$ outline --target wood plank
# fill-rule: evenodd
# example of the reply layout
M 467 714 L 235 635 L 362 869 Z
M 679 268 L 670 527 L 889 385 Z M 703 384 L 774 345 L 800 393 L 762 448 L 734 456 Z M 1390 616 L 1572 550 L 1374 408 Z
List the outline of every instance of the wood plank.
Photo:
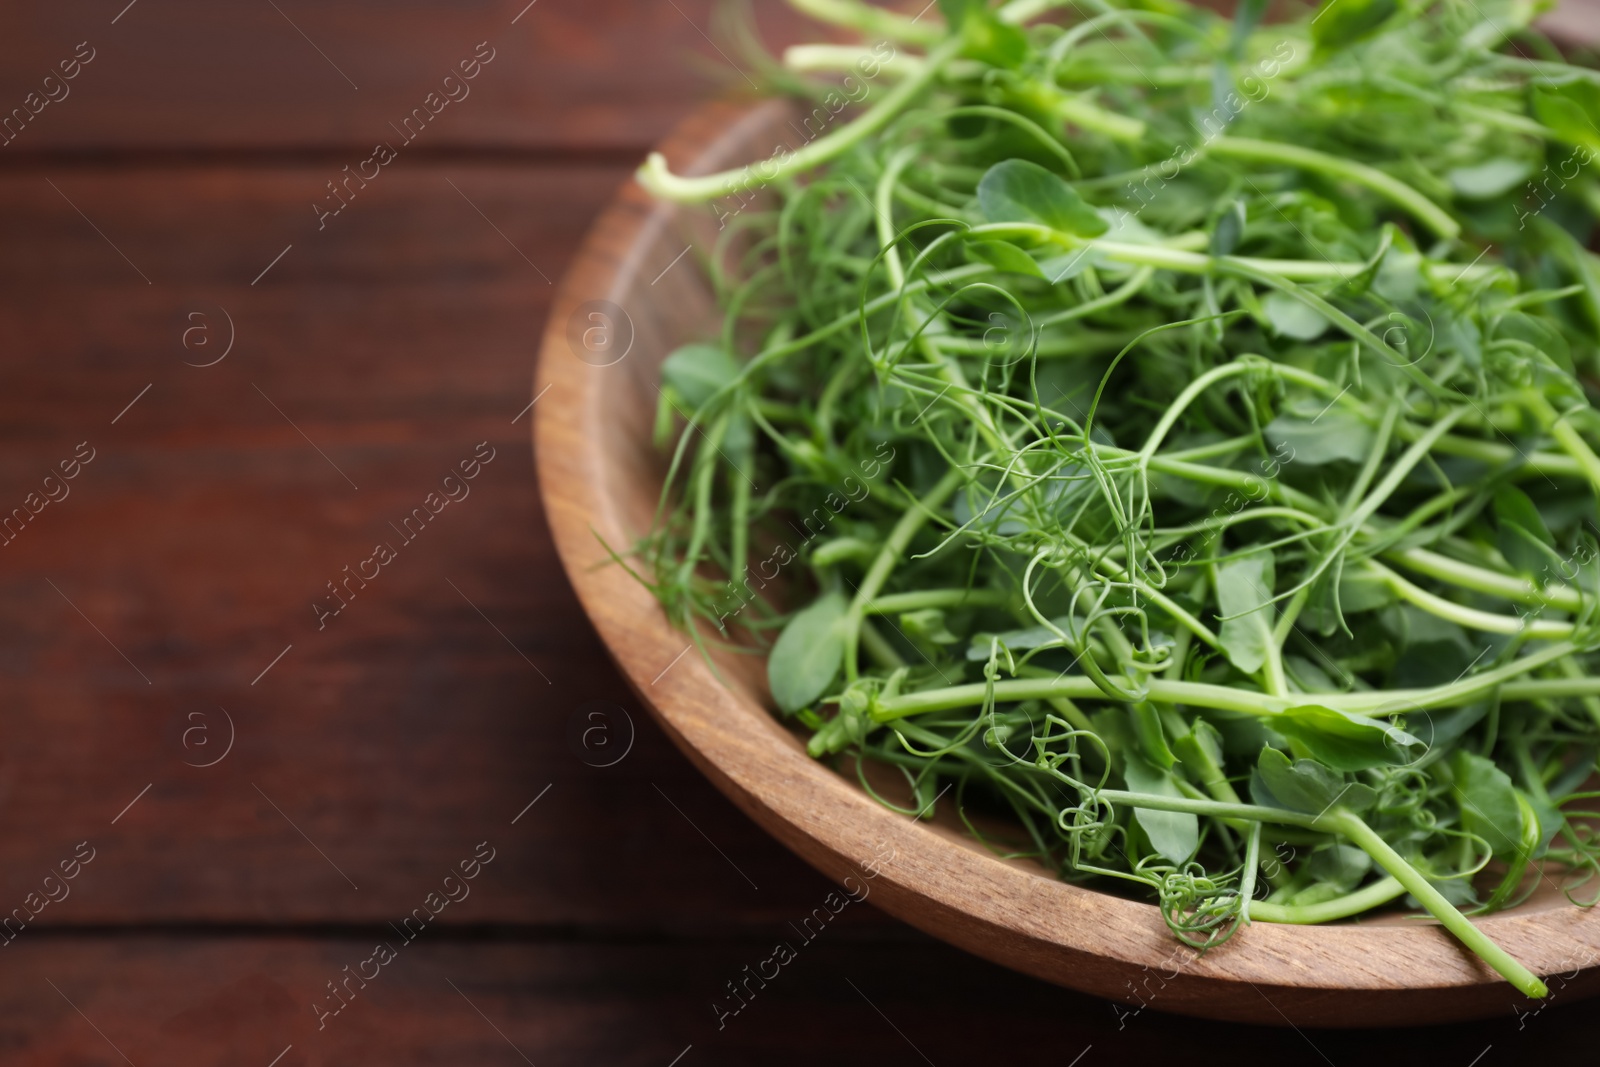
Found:
M 436 152 L 469 146 L 534 152 L 578 148 L 632 156 L 655 142 L 698 100 L 724 87 L 748 90 L 749 64 L 723 43 L 711 44 L 713 0 L 650 4 L 611 0 L 474 0 L 453 5 L 309 4 L 303 0 L 221 5 L 185 0 L 158 3 L 99 0 L 92 4 L 9 5 L 0 18 L 9 58 L 0 71 L 0 115 L 22 105 L 30 92 L 56 95 L 0 153 L 0 159 L 39 152 L 225 152 L 231 150 L 349 150 L 352 167 L 379 141 L 397 141 L 396 126 L 432 92 L 446 95 L 444 80 L 484 42 L 493 58 L 467 85 L 447 87 L 460 100 L 446 104 L 415 144 L 418 151 Z M 760 23 L 776 47 L 818 32 L 783 4 L 761 4 Z M 91 59 L 70 82 L 59 83 L 60 63 L 72 60 L 81 42 Z
M 858 937 L 858 914 L 847 910 L 762 986 L 739 1014 L 720 1018 L 712 1002 L 733 1003 L 724 986 L 769 958 L 775 939 L 799 940 L 779 927 L 761 940 L 645 945 L 531 942 L 460 943 L 425 934 L 395 948 L 392 963 L 361 967 L 384 934 L 323 940 L 241 937 L 170 940 L 145 936 L 19 939 L 8 951 L 8 981 L 0 983 L 0 1039 L 9 1059 L 39 1064 L 251 1064 L 284 1067 L 362 1064 L 517 1064 L 651 1067 L 835 1062 L 907 1064 L 990 1063 L 1018 1057 L 1060 1064 L 1152 1063 L 1180 1054 L 1183 1063 L 1237 1065 L 1242 1051 L 1258 1062 L 1480 1065 L 1563 1061 L 1585 1032 L 1586 1014 L 1556 999 L 1541 1015 L 1387 1033 L 1234 1026 L 1162 1015 L 1158 993 L 1143 1013 L 1116 1013 L 1104 1002 L 1042 985 L 918 937 L 888 948 Z M 345 977 L 345 966 L 375 976 L 363 988 L 353 980 L 339 1015 L 320 1016 L 337 1003 L 325 984 Z
M 705 930 L 791 911 L 827 884 L 733 810 L 675 753 L 616 676 L 569 590 L 544 531 L 527 438 L 532 356 L 552 288 L 535 269 L 557 276 L 595 210 L 624 176 L 618 169 L 417 165 L 387 173 L 319 234 L 305 205 L 322 171 L 144 170 L 59 174 L 56 183 L 93 225 L 39 175 L 0 177 L 0 332 L 12 339 L 0 407 L 0 516 L 46 489 L 43 478 L 86 440 L 95 458 L 0 551 L 0 684 L 9 697 L 0 802 L 0 912 L 18 906 L 82 840 L 97 851 L 65 900 L 40 912 L 36 927 L 109 923 L 315 923 L 398 919 L 486 838 L 501 856 L 451 922 Z M 623 706 L 638 731 L 633 750 L 613 768 L 588 766 L 567 735 L 591 701 Z M 496 456 L 410 544 L 394 528 L 485 440 Z M 385 541 L 397 556 L 320 631 L 311 603 Z M 185 329 L 211 329 L 211 348 L 182 346 Z M 224 308 L 237 329 L 235 348 L 213 367 L 225 339 Z M 551 791 L 514 826 L 511 820 L 548 785 Z M 229 715 L 238 740 L 219 763 L 226 735 Z M 257 284 L 250 282 L 289 244 L 294 246 Z
M 33 156 L 200 155 L 277 152 L 320 153 L 338 167 L 358 164 L 378 141 L 396 139 L 395 126 L 485 41 L 495 54 L 458 103 L 446 104 L 409 151 L 424 154 L 464 149 L 534 154 L 578 150 L 629 163 L 663 135 L 699 101 L 717 92 L 750 92 L 751 64 L 712 24 L 713 0 L 678 0 L 666 5 L 613 0 L 474 0 L 452 5 L 388 5 L 352 0 L 326 6 L 291 0 L 270 4 L 208 4 L 200 0 L 97 0 L 92 4 L 9 5 L 0 15 L 9 60 L 0 69 L 0 116 L 24 105 L 29 93 L 56 95 L 0 153 L 0 165 Z M 839 37 L 775 2 L 751 5 L 772 52 L 797 41 Z M 1592 27 L 1597 0 L 1566 0 L 1548 23 L 1569 39 Z M 43 84 L 85 41 L 94 57 L 70 82 Z

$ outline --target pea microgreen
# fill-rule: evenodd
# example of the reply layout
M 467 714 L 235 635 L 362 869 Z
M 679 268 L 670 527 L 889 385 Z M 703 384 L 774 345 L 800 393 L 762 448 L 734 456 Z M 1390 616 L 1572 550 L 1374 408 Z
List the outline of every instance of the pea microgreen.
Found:
M 1290 22 L 1261 22 L 1264 4 L 1244 3 L 1233 21 L 1189 3 L 941 2 L 950 30 L 851 0 L 793 0 L 806 13 L 860 32 L 868 45 L 800 50 L 784 85 L 826 100 L 828 70 L 869 81 L 856 113 L 762 165 L 686 179 L 652 156 L 639 181 L 664 199 L 718 202 L 719 244 L 704 255 L 726 312 L 723 327 L 667 358 L 658 426 L 677 439 L 657 521 L 635 552 L 670 618 L 706 641 L 764 653 L 774 703 L 826 758 L 884 795 L 870 764 L 903 774 L 914 812 L 949 804 L 999 854 L 1034 857 L 1066 879 L 1155 900 L 1176 936 L 1203 951 L 1256 922 L 1326 922 L 1384 907 L 1421 907 L 1527 995 L 1546 987 L 1464 916 L 1514 905 L 1542 878 L 1587 905 L 1580 884 L 1600 873 L 1600 845 L 1583 791 L 1600 749 L 1600 455 L 1600 262 L 1587 249 L 1600 208 L 1600 77 L 1561 61 L 1528 25 L 1541 6 L 1513 0 L 1338 0 Z

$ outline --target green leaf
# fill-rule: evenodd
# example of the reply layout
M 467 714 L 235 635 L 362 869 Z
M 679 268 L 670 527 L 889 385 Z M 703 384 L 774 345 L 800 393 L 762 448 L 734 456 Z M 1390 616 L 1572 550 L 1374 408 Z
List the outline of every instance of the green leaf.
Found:
M 990 222 L 1015 222 L 1040 224 L 1062 232 L 1082 237 L 1100 236 L 1108 229 L 1105 220 L 1063 179 L 1039 165 L 1022 159 L 1011 159 L 996 164 L 987 171 L 978 186 L 978 202 L 984 217 Z
M 1224 758 L 1221 733 L 1207 720 L 1196 718 L 1188 733 L 1174 739 L 1171 746 L 1174 753 L 1200 784 L 1206 785 L 1205 777 L 1223 766 Z
M 1091 269 L 1100 267 L 1105 258 L 1099 249 L 1079 248 L 1061 255 L 1048 257 L 1040 261 L 1038 265 L 1042 273 L 1051 284 L 1059 284 Z
M 1584 76 L 1576 76 L 1568 80 L 1533 86 L 1532 92 L 1532 109 L 1534 117 L 1564 142 L 1589 149 L 1591 153 L 1600 148 L 1600 133 L 1596 129 L 1596 123 L 1600 118 L 1600 87 Z
M 1537 508 L 1526 494 L 1515 486 L 1505 485 L 1496 491 L 1493 508 L 1497 532 L 1496 544 L 1502 554 L 1515 569 L 1528 576 L 1536 576 L 1547 570 L 1552 559 L 1557 559 L 1554 540 Z
M 953 644 L 961 639 L 950 631 L 946 623 L 946 613 L 940 608 L 926 608 L 899 614 L 899 625 L 902 632 L 907 638 L 917 644 L 926 643 L 929 647 Z
M 1519 796 L 1533 811 L 1540 828 L 1538 843 L 1532 854 L 1535 858 L 1543 856 L 1555 836 L 1565 824 L 1565 818 L 1559 807 L 1549 800 L 1530 797 L 1519 792 Z
M 1276 333 L 1296 340 L 1307 341 L 1315 340 L 1328 330 L 1331 324 L 1322 314 L 1286 293 L 1275 290 L 1266 295 L 1261 302 L 1262 309 Z
M 1336 882 L 1318 881 L 1296 892 L 1284 900 L 1285 904 L 1295 907 L 1301 907 L 1324 903 L 1345 895 L 1346 889 Z
M 1453 169 L 1446 174 L 1446 178 L 1457 194 L 1469 199 L 1486 199 L 1502 195 L 1523 182 L 1531 172 L 1530 166 L 1524 161 L 1500 157 L 1475 165 Z
M 1027 628 L 992 634 L 985 632 L 974 635 L 968 648 L 966 657 L 969 661 L 980 662 L 987 661 L 990 656 L 990 637 L 996 637 L 1003 647 L 1013 652 L 1018 652 L 1062 643 L 1056 631 L 1043 626 L 1035 626 Z M 1066 617 L 1051 620 L 1064 631 L 1071 632 L 1073 627 L 1082 625 L 1081 621 L 1077 623 Z
M 1151 763 L 1163 770 L 1169 770 L 1176 763 L 1176 758 L 1167 743 L 1159 709 L 1147 702 L 1141 702 L 1130 707 L 1134 730 L 1140 750 Z
M 1243 200 L 1234 200 L 1219 216 L 1213 229 L 1208 248 L 1209 254 L 1218 257 L 1230 255 L 1237 246 L 1243 234 L 1246 221 L 1246 210 Z
M 1370 453 L 1374 438 L 1374 430 L 1355 413 L 1336 406 L 1332 406 L 1310 419 L 1287 413 L 1278 416 L 1265 429 L 1266 438 L 1277 448 L 1288 447 L 1294 462 L 1317 466 L 1337 461 L 1363 462 Z
M 1396 602 L 1397 596 L 1381 575 L 1365 569 L 1342 572 L 1339 588 L 1341 608 L 1353 613 L 1375 610 Z
M 1342 844 L 1337 844 L 1312 854 L 1309 864 L 1311 876 L 1321 882 L 1331 883 L 1338 887 L 1341 895 L 1357 886 L 1371 869 L 1373 860 L 1367 853 L 1358 847 Z
M 1194 814 L 1134 808 L 1134 817 L 1149 839 L 1152 846 L 1161 856 L 1173 863 L 1182 863 L 1192 856 L 1198 847 L 1199 837 L 1198 817 Z M 1123 771 L 1130 791 L 1168 797 L 1179 797 L 1183 795 L 1170 774 L 1154 767 L 1138 757 L 1130 755 L 1124 762 Z
M 1400 10 L 1398 0 L 1325 0 L 1311 24 L 1311 33 L 1317 52 L 1325 54 L 1335 52 L 1374 34 Z
M 1483 911 L 1495 911 L 1505 906 L 1517 892 L 1536 854 L 1542 854 L 1548 843 L 1543 837 L 1540 814 L 1526 794 L 1516 791 L 1514 795 L 1521 813 L 1520 838 L 1515 848 L 1501 858 L 1506 868 L 1501 880 L 1483 905 Z
M 1372 280 L 1372 290 L 1394 303 L 1413 302 L 1423 282 L 1423 257 L 1409 246 L 1409 240 L 1403 245 L 1398 237 L 1381 259 Z M 1398 324 L 1398 338 L 1395 327 L 1385 326 L 1383 336 L 1399 342 L 1396 346 L 1404 352 L 1409 343 L 1409 336 L 1414 318 L 1402 315 L 1397 319 L 1391 314 L 1387 321 Z
M 1540 353 L 1556 366 L 1570 374 L 1574 369 L 1570 345 L 1557 328 L 1548 321 L 1520 312 L 1513 311 L 1500 316 L 1493 327 L 1493 339 L 1498 340 L 1509 340 L 1526 344 Z
M 1299 685 L 1302 690 L 1313 693 L 1333 692 L 1340 688 L 1323 667 L 1300 655 L 1289 653 L 1283 657 L 1286 674 Z
M 1218 124 L 1215 128 L 1216 133 L 1225 130 L 1232 123 L 1247 102 L 1236 90 L 1232 72 L 1228 64 L 1220 58 L 1213 63 L 1211 85 L 1212 91 L 1210 120 Z M 1208 125 L 1207 130 L 1213 129 Z
M 1428 878 L 1429 883 L 1448 903 L 1459 908 L 1465 908 L 1478 904 L 1478 898 L 1476 890 L 1470 879 L 1454 878 Z M 1425 910 L 1424 905 L 1413 895 L 1408 893 L 1404 899 L 1404 905 L 1408 910 L 1417 911 Z
M 1218 613 L 1223 619 L 1218 635 L 1223 651 L 1231 663 L 1244 674 L 1255 674 L 1265 662 L 1273 639 L 1271 631 L 1276 612 L 1266 604 L 1271 597 L 1275 581 L 1273 556 L 1269 550 L 1257 550 L 1239 556 L 1216 568 L 1214 583 L 1217 591 Z
M 1414 718 L 1412 726 L 1430 750 L 1447 751 L 1470 729 L 1485 717 L 1489 708 L 1488 702 L 1481 701 L 1446 711 L 1423 711 L 1420 722 Z
M 941 11 L 949 27 L 963 38 L 962 56 L 1005 68 L 1017 68 L 1028 58 L 1030 47 L 1026 34 L 1018 27 L 1001 21 L 984 0 L 938 0 Z
M 1587 249 L 1584 244 L 1562 227 L 1546 218 L 1538 217 L 1533 221 L 1540 233 L 1553 241 L 1555 255 L 1565 263 L 1583 289 L 1581 300 L 1591 327 L 1600 327 L 1600 259 Z
M 826 693 L 841 669 L 845 650 L 845 625 L 849 602 L 841 592 L 831 592 L 790 618 L 774 644 L 767 663 L 769 687 L 778 706 L 785 712 L 794 712 L 811 704 Z
M 985 6 L 984 0 L 938 0 L 938 6 L 948 25 L 952 30 L 958 30 L 964 25 L 967 15 L 974 10 L 982 10 Z
M 1495 856 L 1503 859 L 1516 853 L 1523 834 L 1523 809 L 1510 778 L 1491 761 L 1481 756 L 1462 750 L 1456 752 L 1450 762 L 1453 775 L 1452 793 L 1461 807 L 1463 828 L 1487 841 Z
M 1313 760 L 1301 759 L 1293 762 L 1282 752 L 1269 746 L 1261 750 L 1252 782 L 1252 792 L 1257 802 L 1307 814 L 1321 815 L 1336 803 L 1355 812 L 1363 811 L 1375 801 L 1375 795 L 1369 787 L 1358 783 L 1347 783 L 1342 776 Z
M 1470 666 L 1485 654 L 1476 637 L 1457 624 L 1407 603 L 1398 603 L 1379 615 L 1383 626 L 1393 637 L 1392 650 L 1398 654 L 1389 681 L 1394 688 L 1422 688 L 1449 683 L 1463 676 Z
M 1423 745 L 1419 739 L 1391 723 L 1360 715 L 1344 713 L 1318 704 L 1308 704 L 1289 708 L 1269 721 L 1270 727 L 1303 750 L 1305 755 L 1337 771 L 1352 771 L 1405 762 L 1411 758 L 1410 748 Z
M 1021 248 L 1009 242 L 998 240 L 969 241 L 965 246 L 969 257 L 975 260 L 988 263 L 1003 272 L 1045 278 L 1045 274 L 1038 263 Z
M 841 695 L 836 715 L 821 723 L 807 745 L 808 752 L 813 758 L 837 753 L 853 745 L 861 745 L 875 725 L 869 714 L 872 700 L 867 683 L 858 682 Z M 801 714 L 819 720 L 813 711 Z
M 1230 35 L 1229 52 L 1235 60 L 1242 58 L 1245 45 L 1266 12 L 1267 0 L 1241 0 L 1235 9 Z
M 675 350 L 662 362 L 661 373 L 663 384 L 672 389 L 691 411 L 697 411 L 718 391 L 736 379 L 741 369 L 737 361 L 720 346 L 692 342 Z
M 686 416 L 700 412 L 713 395 L 736 380 L 741 370 L 740 364 L 720 346 L 692 342 L 675 350 L 662 363 L 663 398 L 671 403 L 672 411 L 659 407 L 655 433 L 658 441 L 665 440 L 671 426 L 673 412 Z M 720 446 L 723 456 L 742 473 L 747 466 L 755 443 L 754 428 L 747 414 L 740 408 L 728 413 L 727 429 L 722 433 Z
M 962 28 L 963 41 L 962 56 L 1011 70 L 1018 67 L 1028 58 L 1030 47 L 1026 34 L 1020 28 L 1000 21 L 994 14 L 980 6 L 969 11 Z
M 1107 239 L 1126 243 L 1143 244 L 1161 244 L 1166 240 L 1165 236 L 1146 225 L 1133 213 L 1124 210 L 1103 208 L 1094 209 L 1108 227 L 1102 235 Z

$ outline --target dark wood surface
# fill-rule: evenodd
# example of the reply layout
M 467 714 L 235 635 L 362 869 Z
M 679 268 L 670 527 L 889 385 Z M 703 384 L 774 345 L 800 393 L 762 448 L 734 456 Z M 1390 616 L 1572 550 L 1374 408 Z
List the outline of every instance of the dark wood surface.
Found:
M 13 107 L 85 39 L 96 56 L 14 141 L 0 148 L 0 517 L 61 492 L 1 546 L 0 908 L 39 912 L 0 952 L 0 1062 L 35 1064 L 471 1064 L 963 1063 L 1007 1056 L 1081 1063 L 1236 1062 L 1241 1051 L 1321 1062 L 1521 1063 L 1575 1049 L 1587 1012 L 1557 998 L 1537 1017 L 1389 1034 L 1229 1027 L 1161 1015 L 1159 992 L 1139 1014 L 999 970 L 906 929 L 865 904 L 852 908 L 721 1030 L 712 1006 L 831 886 L 738 814 L 673 749 L 619 680 L 566 585 L 543 525 L 527 438 L 532 360 L 554 286 L 588 224 L 640 155 L 699 99 L 742 81 L 706 41 L 710 4 L 701 0 L 384 5 L 96 0 L 0 11 L 0 105 Z M 496 50 L 466 99 L 453 104 L 320 231 L 312 203 L 483 40 Z M 326 984 L 357 968 L 484 841 L 495 857 L 336 1017 Z M 409 543 L 392 529 L 483 442 L 495 458 Z M 312 606 L 383 540 L 397 556 L 320 629 Z M 85 442 L 95 457 L 64 485 L 43 479 Z M 760 19 L 780 40 L 800 23 L 763 5 Z M 69 882 L 45 876 L 90 850 Z

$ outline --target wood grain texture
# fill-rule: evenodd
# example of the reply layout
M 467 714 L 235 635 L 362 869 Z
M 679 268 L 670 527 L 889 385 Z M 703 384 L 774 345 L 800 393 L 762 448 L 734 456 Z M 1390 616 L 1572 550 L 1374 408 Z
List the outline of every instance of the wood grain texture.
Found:
M 96 458 L 0 552 L 0 683 L 6 710 L 0 784 L 0 914 L 16 906 L 83 839 L 99 851 L 67 900 L 40 913 L 40 927 L 122 923 L 309 924 L 389 921 L 407 913 L 479 839 L 506 843 L 502 861 L 449 921 L 649 932 L 703 930 L 788 915 L 826 886 L 725 804 L 673 753 L 616 676 L 567 587 L 544 529 L 526 441 L 532 342 L 554 291 L 522 255 L 556 275 L 594 213 L 625 176 L 617 169 L 418 166 L 389 173 L 321 234 L 303 203 L 320 170 L 140 169 L 52 176 L 93 227 L 40 175 L 0 176 L 0 333 L 8 338 L 0 403 L 0 514 L 9 514 L 83 440 Z M 587 766 L 567 736 L 572 718 L 593 700 L 624 707 L 639 730 L 635 748 L 613 768 Z M 498 455 L 410 546 L 392 529 L 485 440 Z M 398 558 L 319 631 L 311 605 L 380 541 L 401 545 Z M 756 893 L 701 836 L 701 829 L 763 888 Z M 655 890 L 613 877 L 618 856 Z M 210 368 L 226 341 L 225 309 L 238 334 L 232 353 Z M 552 791 L 513 828 L 509 821 L 549 783 Z M 294 246 L 256 286 L 249 283 L 289 243 Z M 225 708 L 238 741 L 216 766 L 227 736 Z M 148 286 L 94 226 L 156 283 Z M 151 788 L 114 827 L 110 821 L 149 784 Z
M 536 451 L 552 531 L 579 598 L 629 680 L 689 756 L 750 815 L 827 875 L 840 881 L 886 848 L 895 857 L 877 890 L 882 908 L 975 954 L 1070 987 L 1117 998 L 1159 969 L 1166 1011 L 1269 1024 L 1363 1025 L 1460 1019 L 1503 1012 L 1523 999 L 1435 924 L 1373 923 L 1302 927 L 1258 923 L 1218 949 L 1171 964 L 1173 941 L 1156 908 L 1059 882 L 1031 863 L 1000 861 L 962 834 L 958 825 L 913 825 L 804 753 L 803 745 L 768 712 L 759 679 L 735 673 L 727 686 L 698 655 L 681 655 L 688 639 L 668 623 L 648 590 L 608 560 L 601 543 L 627 546 L 649 529 L 664 467 L 649 438 L 659 360 L 679 344 L 713 335 L 719 318 L 705 276 L 691 265 L 666 269 L 687 241 L 706 242 L 715 230 L 711 210 L 654 204 L 632 183 L 597 224 L 565 280 L 547 327 L 537 386 L 550 392 L 538 412 Z M 1600 990 L 1600 913 L 1568 905 L 1553 891 L 1540 900 L 1478 921 L 1493 938 L 1538 974 L 1572 973 L 1573 995 Z M 753 109 L 711 107 L 686 124 L 667 152 L 682 173 L 706 173 L 760 159 L 786 127 L 787 105 L 775 101 Z M 614 304 L 633 346 L 608 366 L 576 348 L 568 323 L 602 300 Z
M 6 953 L 7 980 L 0 984 L 0 1046 L 7 1061 L 50 1067 L 123 1064 L 113 1045 L 133 1063 L 264 1067 L 282 1052 L 277 1067 L 574 1064 L 626 1067 L 691 1067 L 846 1063 L 973 1065 L 1020 1058 L 1060 1064 L 1148 1064 L 1174 1056 L 1198 1067 L 1254 1062 L 1387 1063 L 1425 1046 L 1430 1064 L 1573 1062 L 1572 1036 L 1584 1011 L 1558 999 L 1538 1017 L 1497 1019 L 1438 1030 L 1379 1035 L 1354 1031 L 1244 1028 L 1146 1011 L 1136 1014 L 984 964 L 929 940 L 912 937 L 890 947 L 866 943 L 848 910 L 763 988 L 753 983 L 745 1009 L 719 1022 L 710 1004 L 772 949 L 770 940 L 705 941 L 698 946 L 516 940 L 461 942 L 418 937 L 363 988 L 351 981 L 348 1007 L 321 1022 L 312 1003 L 335 1004 L 325 985 L 369 957 L 383 930 L 317 939 L 242 937 L 173 940 L 146 935 L 19 941 Z
M 0 15 L 0 34 L 7 40 L 7 62 L 0 66 L 0 115 L 19 105 L 85 40 L 95 56 L 13 142 L 0 148 L 0 157 L 31 154 L 198 153 L 364 150 L 397 136 L 393 128 L 450 74 L 485 41 L 495 57 L 467 87 L 464 99 L 445 105 L 415 145 L 428 152 L 573 152 L 627 159 L 657 141 L 699 98 L 722 88 L 751 92 L 747 60 L 711 42 L 713 0 L 642 3 L 625 0 L 469 0 L 463 3 L 382 5 L 354 0 L 318 5 L 299 0 L 220 5 L 194 0 L 140 0 L 111 24 L 128 0 L 98 0 L 94 3 L 10 5 Z M 775 48 L 817 31 L 782 3 L 755 4 L 761 29 Z
M 266 162 L 287 153 L 324 155 L 337 168 L 356 164 L 414 108 L 483 41 L 496 51 L 463 100 L 446 105 L 412 149 L 417 153 L 542 158 L 556 153 L 627 161 L 658 140 L 700 100 L 716 91 L 751 92 L 752 64 L 734 48 L 714 43 L 713 0 L 535 0 L 472 0 L 451 4 L 375 4 L 362 0 L 315 4 L 302 0 L 218 4 L 195 0 L 88 0 L 78 3 L 8 5 L 0 14 L 7 61 L 0 65 L 0 115 L 11 113 L 54 72 L 86 41 L 95 58 L 9 143 L 0 148 L 0 160 L 240 156 Z M 762 36 L 774 53 L 789 43 L 837 36 L 774 0 L 752 4 Z M 1549 21 L 1569 38 L 1593 28 L 1594 0 L 1568 1 Z
M 866 903 L 853 906 L 722 1031 L 710 1005 L 823 900 L 833 885 L 742 815 L 680 754 L 632 695 L 580 611 L 552 547 L 526 446 L 531 367 L 556 280 L 629 168 L 696 100 L 738 78 L 674 6 L 625 0 L 541 0 L 512 27 L 523 2 L 278 4 L 315 47 L 266 2 L 86 0 L 0 9 L 0 106 L 14 106 L 82 39 L 99 49 L 95 60 L 0 159 L 0 516 L 86 438 L 98 456 L 0 558 L 0 914 L 18 906 L 85 839 L 96 857 L 0 954 L 0 1064 L 123 1065 L 98 1028 L 136 1063 L 205 1064 L 297 1064 L 524 1064 L 477 1008 L 538 1065 L 656 1065 L 749 1064 L 988 1062 L 995 1054 L 1067 1063 L 1144 1062 L 1178 1045 L 1194 1063 L 1237 1063 L 1242 1052 L 1345 1063 L 1445 1062 L 1553 1060 L 1586 1032 L 1567 991 L 1537 1018 L 1388 1034 L 1248 1029 L 1167 1016 L 1155 978 L 1144 977 L 1142 1013 L 1051 986 L 931 941 Z M 482 439 L 500 450 L 471 492 L 322 632 L 308 601 Z M 319 1035 L 310 999 L 411 909 L 482 839 L 499 848 L 493 864 L 355 1004 Z M 310 204 L 479 40 L 499 50 L 472 90 L 320 232 Z M 568 736 L 594 701 L 631 712 L 638 738 L 621 762 Z M 238 725 L 236 747 L 217 766 L 186 731 L 222 705 Z M 181 342 L 197 311 L 217 344 L 227 310 L 239 334 L 227 359 Z M 813 32 L 766 0 L 756 12 L 774 42 Z M 355 491 L 255 389 L 257 385 L 362 488 Z M 673 0 L 701 28 L 712 0 Z M 361 86 L 353 91 L 314 50 L 319 46 Z M 552 790 L 513 827 L 509 820 L 549 783 Z

